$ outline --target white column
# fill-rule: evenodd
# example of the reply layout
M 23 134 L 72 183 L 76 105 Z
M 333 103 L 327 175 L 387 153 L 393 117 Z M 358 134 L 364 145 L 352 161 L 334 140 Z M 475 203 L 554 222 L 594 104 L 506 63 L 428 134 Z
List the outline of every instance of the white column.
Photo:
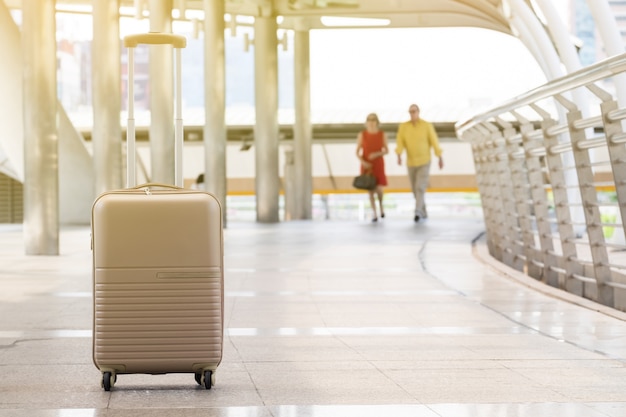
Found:
M 108 190 L 121 188 L 123 184 L 122 136 L 120 122 L 121 98 L 121 53 L 119 27 L 119 0 L 93 0 L 93 49 L 92 60 L 93 122 L 92 139 L 94 172 L 95 176 L 94 193 L 98 195 Z
M 175 159 L 174 132 L 174 97 L 173 74 L 173 51 L 171 46 L 157 45 L 150 46 L 149 59 L 150 77 L 149 81 L 151 122 L 149 131 L 151 155 L 151 181 L 174 184 L 174 163 Z M 172 22 L 171 16 L 172 6 L 172 0 L 150 0 L 149 6 L 150 10 L 150 31 L 159 32 L 171 32 Z
M 536 0 L 537 3 L 547 21 L 547 27 L 555 44 L 560 57 L 568 72 L 573 72 L 581 68 L 581 63 L 569 32 L 555 8 L 552 0 Z
M 552 45 L 552 41 L 536 17 L 528 6 L 521 0 L 510 0 L 510 4 L 513 14 L 519 17 L 523 25 L 527 27 L 529 32 L 533 39 L 546 63 L 549 73 L 546 74 L 549 79 L 559 78 L 557 77 L 564 75 L 558 55 Z
M 610 7 L 608 0 L 587 0 L 589 8 L 604 44 L 607 55 L 610 56 L 618 55 L 624 53 L 624 44 L 614 15 Z
M 24 187 L 24 229 L 25 249 L 27 255 L 59 255 L 59 208 L 57 106 L 55 0 L 23 0 L 22 5 L 23 14 L 22 35 L 24 110 L 24 154 L 25 164 Z
M 614 15 L 607 0 L 587 0 L 588 5 L 601 37 L 608 57 L 625 53 L 623 40 Z M 618 101 L 621 106 L 626 105 L 626 77 L 623 73 L 614 77 L 614 82 L 616 86 L 616 92 Z
M 521 24 L 527 27 L 530 34 L 533 38 L 540 49 L 540 51 L 546 62 L 549 72 L 546 74 L 549 80 L 565 75 L 560 60 L 559 56 L 553 45 L 552 41 L 537 18 L 533 13 L 526 3 L 521 0 L 511 0 L 510 3 L 513 13 L 520 18 Z M 584 214 L 579 206 L 575 205 L 581 201 L 580 193 L 578 187 L 578 179 L 576 173 L 571 170 L 565 174 L 568 187 L 568 196 L 572 218 L 574 222 L 580 222 L 584 221 Z M 564 109 L 559 105 L 556 106 L 559 114 L 559 118 L 563 123 L 567 120 Z M 574 164 L 573 155 L 567 158 L 570 164 Z M 577 106 L 581 105 L 580 97 L 578 97 Z
M 255 54 L 255 104 L 256 122 L 254 130 L 255 160 L 255 180 L 257 221 L 268 223 L 279 221 L 279 202 L 280 182 L 278 166 L 279 158 L 278 152 L 279 146 L 278 105 L 278 72 L 277 29 L 276 19 L 271 12 L 265 16 L 257 17 L 254 24 L 255 34 L 254 44 Z
M 568 73 L 578 71 L 582 66 L 575 47 L 571 39 L 570 34 L 553 4 L 552 0 L 536 0 L 547 21 L 547 27 L 555 44 L 559 55 Z M 582 112 L 585 117 L 589 115 L 588 101 L 588 90 L 584 89 L 575 89 L 572 93 L 574 101 Z
M 310 39 L 308 30 L 296 30 L 294 38 L 294 67 L 295 115 L 294 138 L 295 197 L 295 207 L 293 215 L 293 219 L 312 219 L 312 197 L 313 187 L 312 164 L 312 134 L 310 96 Z
M 205 117 L 204 135 L 205 158 L 205 171 L 204 182 L 206 190 L 214 194 L 222 204 L 224 221 L 226 223 L 226 145 L 227 141 L 225 117 L 225 61 L 224 18 L 225 6 L 223 0 L 204 0 L 205 13 L 204 28 L 204 55 Z

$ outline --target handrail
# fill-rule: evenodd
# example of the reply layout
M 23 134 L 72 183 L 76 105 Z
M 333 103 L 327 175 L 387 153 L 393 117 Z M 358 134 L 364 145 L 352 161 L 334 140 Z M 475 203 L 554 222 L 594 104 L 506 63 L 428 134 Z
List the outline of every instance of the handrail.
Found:
M 548 284 L 626 312 L 626 205 L 626 109 L 620 107 L 615 95 L 599 87 L 606 79 L 626 73 L 626 54 L 620 54 L 555 80 L 454 125 L 459 139 L 471 142 L 477 181 L 483 207 L 489 253 L 500 261 Z M 599 99 L 590 103 L 578 103 L 572 91 L 584 87 Z M 532 109 L 539 120 L 530 120 L 522 111 Z M 560 110 L 553 114 L 544 109 L 546 101 Z M 519 123 L 507 122 L 512 115 Z M 597 113 L 590 108 L 598 105 Z M 589 108 L 579 109 L 580 104 Z

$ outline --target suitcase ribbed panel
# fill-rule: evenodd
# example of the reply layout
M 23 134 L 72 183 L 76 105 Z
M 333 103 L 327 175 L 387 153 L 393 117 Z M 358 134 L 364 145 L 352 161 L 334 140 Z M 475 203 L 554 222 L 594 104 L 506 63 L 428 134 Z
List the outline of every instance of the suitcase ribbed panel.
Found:
M 223 336 L 223 306 L 222 271 L 217 268 L 207 271 L 174 271 L 107 269 L 95 271 L 94 361 L 101 368 L 112 368 L 121 373 L 148 373 L 195 372 L 198 366 L 218 365 L 221 360 Z

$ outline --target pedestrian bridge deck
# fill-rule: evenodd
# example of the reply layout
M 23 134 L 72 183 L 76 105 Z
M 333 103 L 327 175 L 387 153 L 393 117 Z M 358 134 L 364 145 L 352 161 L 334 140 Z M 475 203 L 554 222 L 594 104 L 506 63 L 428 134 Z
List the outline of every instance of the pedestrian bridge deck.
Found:
M 191 375 L 121 375 L 111 393 L 100 388 L 100 374 L 91 361 L 91 322 L 92 318 L 90 230 L 87 226 L 62 229 L 60 257 L 25 257 L 20 225 L 0 225 L 0 416 L 180 416 L 321 417 L 338 416 L 451 417 L 474 416 L 622 416 L 626 414 L 626 315 L 545 287 L 510 270 L 495 268 L 480 239 L 472 244 L 485 228 L 479 218 L 456 218 L 435 213 L 425 222 L 415 225 L 410 218 L 390 217 L 376 224 L 363 221 L 301 221 L 268 225 L 247 221 L 230 222 L 225 232 L 225 354 L 211 392 L 198 388 Z

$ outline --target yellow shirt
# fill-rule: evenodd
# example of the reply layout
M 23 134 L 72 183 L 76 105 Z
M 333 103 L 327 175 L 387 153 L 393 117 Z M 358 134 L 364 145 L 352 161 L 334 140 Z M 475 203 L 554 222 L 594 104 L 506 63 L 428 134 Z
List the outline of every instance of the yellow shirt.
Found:
M 438 137 L 432 124 L 424 120 L 419 119 L 414 126 L 411 121 L 404 122 L 399 125 L 396 140 L 396 154 L 401 155 L 406 148 L 407 155 L 407 166 L 419 166 L 424 165 L 430 162 L 431 156 L 430 148 L 432 148 L 436 156 L 441 157 L 442 151 L 439 145 Z

